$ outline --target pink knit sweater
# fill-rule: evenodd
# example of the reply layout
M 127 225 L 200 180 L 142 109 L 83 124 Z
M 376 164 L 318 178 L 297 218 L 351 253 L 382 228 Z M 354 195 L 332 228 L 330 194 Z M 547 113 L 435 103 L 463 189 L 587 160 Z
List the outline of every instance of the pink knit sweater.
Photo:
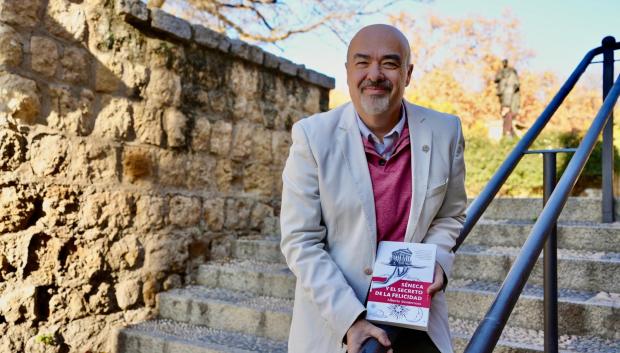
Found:
M 398 140 L 395 144 L 392 156 L 386 161 L 376 152 L 372 143 L 368 138 L 362 137 L 372 184 L 374 197 L 377 229 L 377 243 L 384 240 L 395 241 L 403 241 L 408 221 L 412 195 L 412 176 L 410 143 L 408 126 L 406 123 Z

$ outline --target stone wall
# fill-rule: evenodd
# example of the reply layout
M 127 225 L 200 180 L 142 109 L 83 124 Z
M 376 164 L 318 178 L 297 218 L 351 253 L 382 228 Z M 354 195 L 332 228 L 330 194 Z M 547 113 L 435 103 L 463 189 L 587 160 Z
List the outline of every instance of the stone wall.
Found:
M 157 292 L 191 282 L 191 269 L 208 259 L 210 251 L 217 251 L 221 238 L 276 232 L 282 168 L 289 149 L 291 124 L 302 117 L 327 109 L 329 91 L 334 80 L 251 46 L 188 23 L 157 10 L 148 11 L 141 1 L 117 0 L 0 0 L 0 333 L 0 352 L 109 352 L 108 338 L 114 327 L 142 320 L 154 313 Z

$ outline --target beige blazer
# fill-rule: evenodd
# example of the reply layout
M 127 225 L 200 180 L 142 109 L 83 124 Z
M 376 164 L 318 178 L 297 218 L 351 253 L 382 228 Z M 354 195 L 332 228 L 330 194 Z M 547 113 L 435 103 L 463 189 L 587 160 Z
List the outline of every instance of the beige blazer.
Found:
M 298 122 L 292 128 L 292 145 L 283 173 L 283 187 L 281 211 L 281 248 L 288 265 L 297 278 L 292 322 L 288 345 L 290 353 L 328 353 L 345 351 L 342 340 L 351 324 L 365 309 L 364 305 L 371 281 L 371 273 L 376 253 L 376 220 L 371 180 L 353 105 L 349 103 L 327 112 L 314 115 Z M 413 194 L 405 241 L 438 244 L 437 260 L 449 278 L 454 256 L 451 251 L 465 218 L 466 196 L 464 185 L 465 170 L 463 156 L 464 143 L 459 118 L 438 112 L 405 102 L 407 112 L 411 143 Z M 448 320 L 448 312 L 444 292 L 439 292 L 432 298 L 428 334 L 442 353 L 452 352 Z

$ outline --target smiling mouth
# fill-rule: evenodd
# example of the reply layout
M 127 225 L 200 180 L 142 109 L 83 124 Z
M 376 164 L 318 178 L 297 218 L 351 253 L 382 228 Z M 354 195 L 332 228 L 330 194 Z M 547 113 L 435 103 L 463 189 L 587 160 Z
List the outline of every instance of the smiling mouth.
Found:
M 367 92 L 370 94 L 380 94 L 387 93 L 389 90 L 387 88 L 383 87 L 375 87 L 367 86 L 369 87 L 362 88 L 362 92 Z

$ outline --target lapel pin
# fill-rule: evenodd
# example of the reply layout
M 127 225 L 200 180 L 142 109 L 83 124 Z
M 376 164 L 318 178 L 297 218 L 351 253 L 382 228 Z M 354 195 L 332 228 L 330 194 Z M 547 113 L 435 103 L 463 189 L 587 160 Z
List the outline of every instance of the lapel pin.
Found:
M 431 148 L 427 145 L 423 145 L 422 147 L 422 151 L 424 152 L 428 152 L 430 149 Z

